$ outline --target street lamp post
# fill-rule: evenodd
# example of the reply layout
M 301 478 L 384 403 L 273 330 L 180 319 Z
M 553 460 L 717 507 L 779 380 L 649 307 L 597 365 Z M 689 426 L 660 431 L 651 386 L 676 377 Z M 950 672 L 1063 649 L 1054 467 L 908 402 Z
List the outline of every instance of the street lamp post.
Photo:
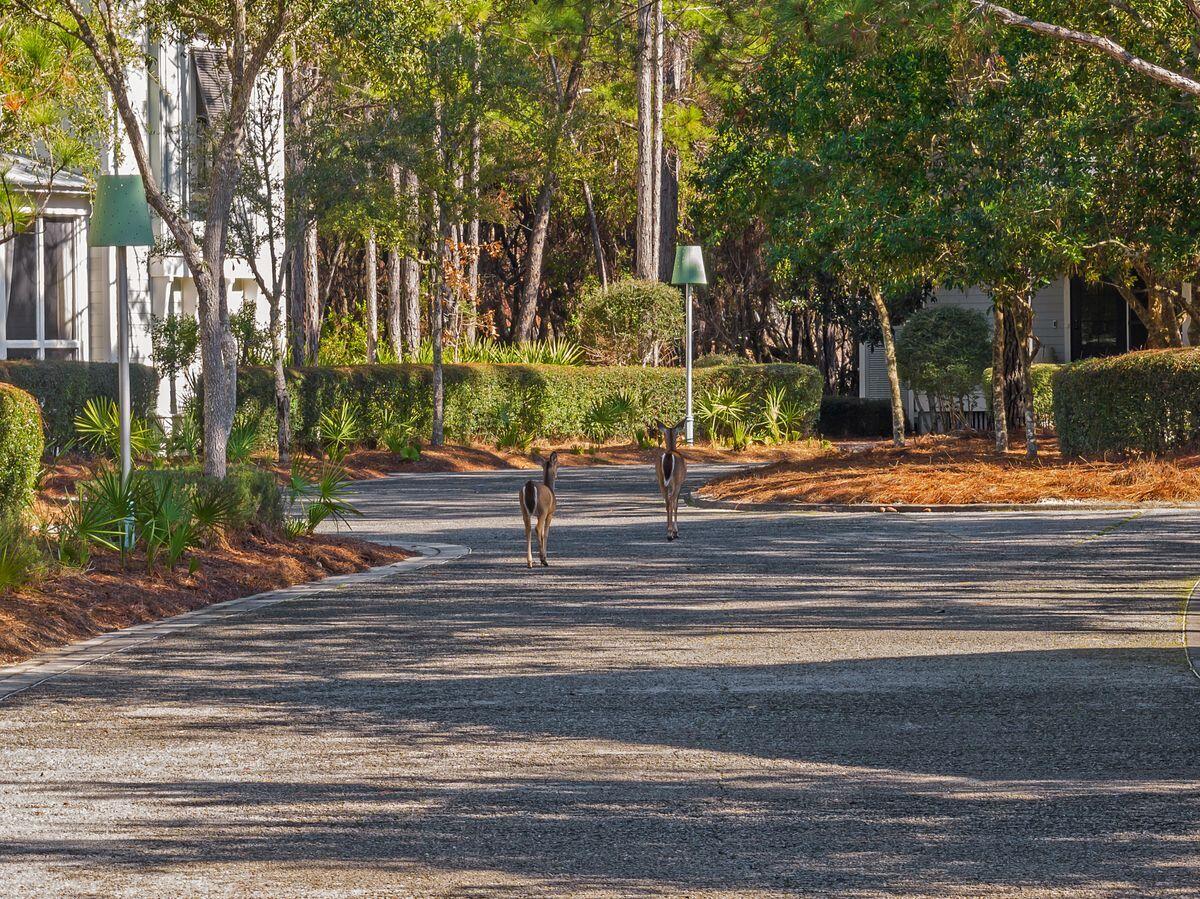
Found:
M 89 245 L 93 247 L 116 247 L 118 302 L 118 339 L 119 367 L 118 378 L 121 473 L 126 482 L 131 474 L 131 410 L 129 360 L 130 353 L 129 290 L 127 248 L 133 246 L 151 246 L 154 239 L 141 176 L 136 175 L 103 175 L 98 178 L 89 231 Z M 127 522 L 127 539 L 131 536 Z
M 686 380 L 686 444 L 691 445 L 694 441 L 693 392 L 693 319 L 692 286 L 707 284 L 701 246 L 677 246 L 673 273 L 671 284 L 684 286 L 685 302 L 685 358 Z

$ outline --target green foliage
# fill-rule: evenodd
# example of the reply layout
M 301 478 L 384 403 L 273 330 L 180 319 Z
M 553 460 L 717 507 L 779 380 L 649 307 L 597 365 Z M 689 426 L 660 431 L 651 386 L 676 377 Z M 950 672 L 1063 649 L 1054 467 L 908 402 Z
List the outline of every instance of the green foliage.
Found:
M 272 343 L 269 329 L 259 327 L 256 316 L 256 305 L 252 300 L 246 299 L 239 310 L 229 317 L 230 329 L 238 347 L 238 365 L 269 365 L 272 357 Z
M 741 364 L 745 364 L 751 361 L 742 356 L 732 354 L 710 353 L 701 356 L 695 359 L 693 364 L 695 368 L 703 368 Z
M 1031 366 L 1030 375 L 1034 398 L 1035 417 L 1037 422 L 1048 426 L 1053 420 L 1053 385 L 1055 373 L 1064 366 L 1060 364 L 1039 363 Z M 984 394 L 988 411 L 992 410 L 993 395 L 991 389 L 992 370 L 990 366 L 983 370 L 982 382 L 986 387 Z
M 384 407 L 376 410 L 372 424 L 374 440 L 377 446 L 381 446 L 406 461 L 417 461 L 420 457 L 420 443 L 417 437 L 417 416 L 412 412 L 402 417 L 394 407 Z
M 321 340 L 318 353 L 318 361 L 321 366 L 343 366 L 365 364 L 367 360 L 367 330 L 365 321 L 342 315 L 328 315 L 323 323 Z M 388 364 L 397 362 L 390 342 L 381 334 L 376 346 L 377 363 Z
M 348 527 L 350 518 L 362 514 L 347 498 L 351 486 L 340 463 L 327 461 L 316 465 L 309 464 L 293 466 L 289 480 L 289 506 L 299 506 L 302 513 L 299 518 L 291 517 L 285 522 L 285 532 L 291 535 L 306 534 L 311 536 L 324 521 L 332 520 L 338 529 L 344 524 Z
M 75 420 L 79 417 L 88 401 L 97 398 L 106 398 L 115 403 L 118 397 L 117 364 L 107 363 L 41 360 L 37 361 L 0 361 L 0 382 L 11 383 L 32 395 L 40 406 L 44 424 L 46 444 L 52 451 L 60 451 L 72 443 L 75 437 Z M 157 375 L 152 367 L 131 363 L 130 370 L 132 412 L 138 417 L 149 419 L 154 413 L 158 389 Z
M 936 411 L 960 418 L 965 399 L 981 386 L 981 373 L 991 357 L 991 344 L 987 319 L 981 312 L 954 305 L 938 305 L 917 311 L 908 320 L 896 339 L 896 357 L 899 374 L 911 388 L 929 396 Z
M 227 529 L 237 531 L 252 529 L 275 531 L 282 526 L 284 515 L 284 498 L 275 476 L 271 471 L 248 465 L 230 467 L 224 480 L 206 477 L 198 466 L 151 470 L 138 473 L 145 479 L 156 481 L 172 481 L 192 497 L 193 511 L 202 532 Z
M 351 448 L 360 440 L 361 430 L 358 417 L 348 399 L 322 413 L 318 423 L 318 435 L 327 458 L 336 463 L 341 463 Z
M 659 282 L 624 279 L 611 285 L 607 291 L 594 287 L 583 291 L 572 310 L 571 328 L 577 339 L 586 347 L 589 358 L 598 363 L 608 365 L 657 364 L 670 361 L 674 346 L 682 341 L 684 322 L 683 298 L 679 289 Z
M 585 417 L 596 404 L 625 391 L 635 391 L 643 406 L 644 420 L 677 420 L 683 413 L 684 371 L 677 368 L 490 365 L 446 365 L 445 370 L 446 431 L 451 440 L 492 439 L 513 428 L 532 439 L 574 439 L 587 437 Z M 299 440 L 317 444 L 321 415 L 347 401 L 358 421 L 375 421 L 383 409 L 415 422 L 419 433 L 428 434 L 431 419 L 430 368 L 418 365 L 290 369 L 287 376 L 293 432 Z M 771 385 L 782 385 L 797 408 L 798 432 L 812 433 L 823 387 L 818 371 L 805 365 L 776 364 L 715 367 L 695 372 L 697 393 L 720 386 L 748 395 L 756 408 Z M 239 402 L 242 413 L 258 420 L 264 438 L 274 439 L 274 377 L 268 368 L 248 368 L 239 373 Z
M 87 450 L 115 459 L 120 457 L 120 418 L 117 404 L 109 399 L 102 397 L 88 400 L 75 422 L 76 433 L 79 443 Z M 136 459 L 150 459 L 163 450 L 164 437 L 156 421 L 133 416 L 130 423 L 130 444 L 132 456 Z
M 829 438 L 885 438 L 891 436 L 893 427 L 890 401 L 885 399 L 874 399 L 846 396 L 825 396 L 821 399 L 818 431 L 821 436 Z
M 521 344 L 503 344 L 487 338 L 471 342 L 461 341 L 443 348 L 443 362 L 457 363 L 523 364 L 546 365 L 580 365 L 583 359 L 583 350 L 579 345 L 565 338 L 555 338 L 548 340 L 536 340 Z M 419 364 L 432 364 L 433 357 L 432 344 L 427 340 L 419 347 L 416 360 Z
M 242 465 L 250 462 L 256 452 L 262 448 L 264 442 L 258 420 L 245 415 L 235 416 L 234 423 L 227 438 L 226 457 L 228 465 Z
M 1114 357 L 1091 359 L 1062 366 L 1053 376 L 1053 412 L 1060 448 L 1067 455 L 1096 455 L 1138 453 L 1163 454 L 1194 445 L 1200 436 L 1200 349 L 1141 351 Z
M 152 345 L 152 359 L 156 370 L 162 378 L 172 378 L 196 364 L 199 358 L 200 333 L 198 320 L 194 316 L 171 313 L 164 317 L 152 316 L 150 330 Z
M 716 443 L 730 436 L 735 425 L 745 425 L 749 408 L 750 398 L 748 393 L 739 391 L 726 385 L 716 385 L 699 393 L 695 400 L 695 417 L 703 432 Z
M 0 519 L 19 519 L 32 503 L 44 447 L 40 412 L 34 398 L 27 393 L 10 385 L 0 384 Z
M 603 443 L 620 434 L 635 439 L 646 417 L 644 400 L 636 391 L 629 389 L 616 392 L 598 401 L 585 413 L 584 424 L 585 435 L 597 443 Z
M 44 545 L 28 527 L 20 522 L 10 520 L 0 523 L 0 593 L 5 593 L 19 588 L 34 581 L 47 570 L 47 559 Z

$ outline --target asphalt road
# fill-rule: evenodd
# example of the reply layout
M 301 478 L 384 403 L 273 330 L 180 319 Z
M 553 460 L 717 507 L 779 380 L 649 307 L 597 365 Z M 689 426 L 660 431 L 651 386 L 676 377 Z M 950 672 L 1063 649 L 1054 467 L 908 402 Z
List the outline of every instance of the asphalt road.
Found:
M 382 583 L 321 593 L 176 633 L 99 660 L 0 703 L 0 893 L 7 895 L 628 895 L 1057 896 L 1200 895 L 1200 688 L 1180 647 L 1180 603 L 1200 573 L 1200 521 L 1194 512 L 926 515 L 758 515 L 681 509 L 681 540 L 668 544 L 649 469 L 564 469 L 548 569 L 525 570 L 516 473 L 404 477 L 363 487 L 361 534 L 469 545 L 470 557 Z

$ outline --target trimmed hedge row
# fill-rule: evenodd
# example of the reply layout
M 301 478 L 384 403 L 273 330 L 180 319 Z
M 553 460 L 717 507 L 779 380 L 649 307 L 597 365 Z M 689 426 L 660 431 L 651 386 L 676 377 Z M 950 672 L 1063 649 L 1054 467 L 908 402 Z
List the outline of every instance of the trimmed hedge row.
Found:
M 1061 452 L 1070 455 L 1093 455 L 1133 453 L 1163 453 L 1183 448 L 1200 438 L 1200 349 L 1147 350 L 1111 357 L 1085 360 L 1062 367 L 1053 378 L 1053 411 Z
M 825 396 L 821 398 L 818 432 L 824 437 L 843 438 L 847 437 L 862 438 L 891 437 L 893 427 L 890 400 L 849 396 Z
M 47 446 L 62 450 L 75 436 L 74 421 L 88 400 L 97 397 L 106 397 L 116 402 L 118 398 L 118 365 L 113 363 L 42 360 L 0 361 L 0 381 L 15 385 L 33 396 L 41 410 Z M 131 364 L 130 371 L 132 411 L 135 416 L 150 417 L 155 413 L 158 388 L 158 380 L 154 369 L 145 365 Z
M 44 448 L 42 418 L 37 402 L 30 394 L 9 384 L 0 384 L 0 521 L 13 521 L 23 514 L 32 503 Z
M 602 401 L 622 391 L 636 391 L 644 400 L 647 418 L 678 419 L 684 412 L 684 370 L 671 368 L 461 364 L 444 366 L 446 436 L 454 441 L 497 436 L 503 423 L 515 420 L 542 439 L 570 439 L 584 436 L 586 414 Z M 431 366 L 406 364 L 291 369 L 288 373 L 293 433 L 299 441 L 313 441 L 321 413 L 347 400 L 363 422 L 370 424 L 384 408 L 405 417 L 413 415 L 424 433 L 431 427 Z M 805 411 L 811 434 L 819 408 L 823 380 L 817 370 L 802 364 L 718 366 L 695 371 L 695 392 L 721 386 L 748 393 L 756 405 L 771 385 L 781 385 Z M 274 390 L 271 370 L 250 366 L 239 371 L 238 414 L 256 416 L 265 439 L 274 433 Z

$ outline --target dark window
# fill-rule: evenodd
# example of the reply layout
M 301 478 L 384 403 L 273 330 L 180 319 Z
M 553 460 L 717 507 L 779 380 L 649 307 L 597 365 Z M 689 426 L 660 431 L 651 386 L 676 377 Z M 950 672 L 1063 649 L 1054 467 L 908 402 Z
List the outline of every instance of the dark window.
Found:
M 44 223 L 43 247 L 45 267 L 44 322 L 46 340 L 70 340 L 74 337 L 72 320 L 69 307 L 70 275 L 69 267 L 71 263 L 70 242 L 73 236 L 73 224 L 72 220 L 46 219 Z
M 1106 283 L 1086 283 L 1082 278 L 1072 278 L 1070 286 L 1071 314 L 1071 358 L 1075 360 L 1096 357 L 1116 355 L 1145 346 L 1145 328 L 1135 328 L 1136 316 L 1132 316 L 1127 303 L 1116 288 Z
M 37 304 L 37 240 L 35 232 L 32 228 L 26 232 L 16 235 L 12 247 L 12 266 L 8 292 L 7 329 L 7 340 L 33 340 L 37 339 L 36 326 Z

